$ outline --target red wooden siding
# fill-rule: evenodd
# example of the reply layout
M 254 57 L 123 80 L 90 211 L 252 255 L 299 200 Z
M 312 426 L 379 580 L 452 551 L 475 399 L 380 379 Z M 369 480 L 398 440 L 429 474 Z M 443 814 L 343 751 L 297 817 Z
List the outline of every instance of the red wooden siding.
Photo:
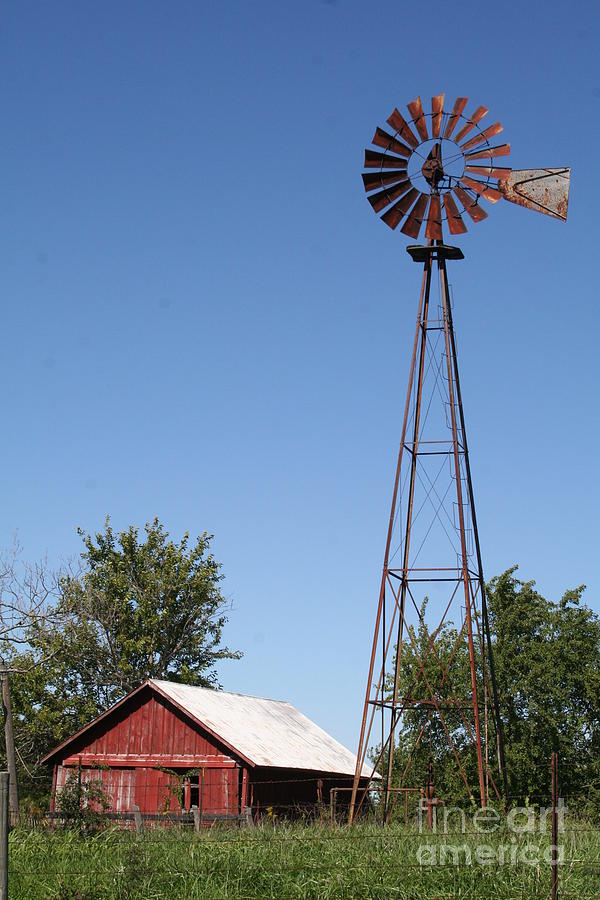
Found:
M 156 695 L 136 696 L 137 704 L 119 709 L 113 718 L 100 722 L 97 727 L 70 745 L 68 759 L 70 764 L 77 764 L 80 755 L 91 758 L 114 757 L 125 758 L 129 756 L 141 759 L 150 757 L 161 760 L 163 765 L 176 764 L 185 758 L 194 759 L 216 756 L 234 761 L 225 747 L 218 747 L 214 741 L 176 710 L 167 707 L 166 702 Z
M 135 803 L 143 812 L 179 811 L 190 806 L 190 788 L 184 779 L 189 773 L 197 782 L 194 798 L 200 800 L 199 786 L 203 786 L 201 804 L 206 815 L 230 815 L 240 813 L 239 796 L 240 764 L 210 736 L 153 692 L 143 691 L 135 697 L 135 702 L 120 708 L 66 747 L 57 767 L 56 780 L 56 795 L 64 788 L 69 772 L 82 765 L 82 780 L 99 779 L 111 801 L 112 811 L 131 812 Z M 166 768 L 176 771 L 177 776 L 162 770 Z

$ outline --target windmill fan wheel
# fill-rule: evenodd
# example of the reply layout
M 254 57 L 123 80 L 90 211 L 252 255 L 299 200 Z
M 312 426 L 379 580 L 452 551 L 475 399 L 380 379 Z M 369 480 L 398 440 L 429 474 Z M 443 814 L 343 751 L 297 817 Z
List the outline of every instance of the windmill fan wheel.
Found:
M 464 213 L 475 223 L 487 218 L 487 212 L 480 204 L 481 198 L 494 204 L 503 196 L 498 184 L 509 177 L 511 168 L 496 165 L 495 158 L 509 156 L 511 145 L 490 143 L 504 129 L 499 122 L 482 129 L 479 124 L 489 110 L 481 105 L 470 115 L 463 114 L 469 98 L 459 97 L 450 111 L 444 111 L 445 94 L 432 97 L 431 113 L 424 112 L 420 96 L 407 105 L 409 116 L 406 120 L 396 107 L 387 120 L 392 132 L 377 127 L 372 143 L 379 149 L 366 149 L 364 167 L 369 170 L 362 175 L 369 202 L 375 211 L 390 228 L 395 229 L 402 223 L 401 232 L 414 239 L 418 238 L 422 223 L 426 222 L 425 237 L 432 240 L 443 240 L 443 223 L 453 235 L 467 232 Z

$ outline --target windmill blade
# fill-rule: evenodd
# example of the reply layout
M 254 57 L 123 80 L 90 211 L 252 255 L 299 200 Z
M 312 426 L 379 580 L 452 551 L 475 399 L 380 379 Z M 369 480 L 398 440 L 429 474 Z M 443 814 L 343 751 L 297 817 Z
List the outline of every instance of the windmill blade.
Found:
M 442 230 L 441 205 L 439 195 L 431 195 L 428 218 L 426 229 L 426 238 L 430 239 L 443 240 Z
M 570 167 L 523 170 L 514 170 L 507 179 L 499 184 L 499 189 L 504 199 L 514 203 L 550 216 L 566 222 L 567 218 L 570 183 Z
M 510 155 L 511 147 L 507 142 L 506 144 L 498 145 L 494 147 L 490 147 L 483 149 L 474 150 L 465 154 L 465 158 L 469 161 L 490 157 L 491 158 Z
M 413 123 L 419 135 L 423 141 L 428 140 L 428 134 L 422 106 L 421 98 L 417 97 L 415 100 L 407 104 L 407 106 L 413 120 Z
M 389 188 L 385 188 L 381 191 L 371 195 L 367 198 L 375 212 L 379 212 L 399 197 L 406 193 L 410 189 L 411 185 L 409 180 L 405 179 L 395 186 Z
M 379 167 L 384 168 L 407 169 L 407 160 L 370 150 L 366 148 L 364 167 L 369 168 Z
M 387 120 L 388 123 L 394 128 L 396 132 L 400 134 L 410 147 L 414 149 L 420 144 L 408 124 L 396 108 Z
M 479 106 L 465 125 L 456 135 L 453 139 L 458 144 L 488 112 L 490 110 L 483 106 Z
M 391 135 L 386 132 L 382 129 L 378 127 L 372 140 L 373 144 L 380 146 L 397 154 L 409 158 L 412 152 L 411 149 L 397 140 Z
M 445 93 L 432 97 L 432 138 L 439 138 L 445 97 Z
M 449 139 L 454 129 L 459 118 L 468 102 L 468 98 L 459 97 L 455 102 L 452 112 L 448 120 L 443 136 L 444 139 Z
M 502 124 L 498 122 L 492 125 L 461 146 L 461 150 L 464 152 L 475 147 L 504 130 Z
M 381 218 L 390 228 L 395 229 L 409 209 L 414 200 L 419 196 L 419 192 L 415 188 L 411 188 L 408 193 L 385 213 Z
M 512 172 L 512 169 L 508 167 L 496 167 L 491 164 L 488 166 L 474 165 L 466 164 L 466 171 L 483 177 L 494 178 L 500 180 L 506 180 Z
M 415 239 L 418 238 L 419 231 L 426 214 L 429 197 L 422 193 L 418 198 L 405 223 L 401 229 L 403 233 Z
M 395 184 L 401 180 L 406 179 L 407 171 L 387 172 L 382 172 L 373 173 L 363 173 L 362 175 L 365 191 L 368 192 L 376 189 Z
M 464 175 L 461 179 L 461 185 L 468 187 L 491 202 L 494 203 L 501 199 L 503 195 L 498 190 Z
M 467 229 L 454 201 L 450 193 L 448 192 L 443 195 L 444 206 L 446 211 L 448 226 L 451 234 L 457 234 L 466 233 Z
M 488 217 L 488 213 L 478 204 L 477 200 L 473 199 L 463 188 L 457 185 L 453 188 L 454 192 L 464 206 L 465 210 L 472 220 L 476 223 L 485 219 Z

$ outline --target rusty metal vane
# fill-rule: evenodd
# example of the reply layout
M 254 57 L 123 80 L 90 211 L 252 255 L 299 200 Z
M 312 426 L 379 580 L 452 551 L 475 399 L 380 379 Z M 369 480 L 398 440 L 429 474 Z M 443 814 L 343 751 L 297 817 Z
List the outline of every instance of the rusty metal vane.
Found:
M 487 219 L 487 213 L 479 203 L 483 200 L 494 203 L 502 198 L 566 222 L 569 193 L 570 168 L 518 170 L 496 164 L 495 159 L 510 155 L 510 143 L 491 144 L 490 140 L 504 130 L 499 121 L 483 129 L 479 124 L 490 110 L 480 104 L 471 114 L 465 113 L 469 98 L 458 97 L 452 107 L 445 107 L 445 93 L 431 97 L 431 104 L 424 105 L 420 96 L 407 104 L 408 118 L 396 108 L 386 121 L 394 133 L 377 127 L 372 142 L 378 149 L 366 148 L 364 165 L 363 182 L 372 208 L 390 228 L 395 229 L 403 222 L 400 231 L 416 240 L 425 221 L 425 238 L 442 241 L 444 225 L 452 235 L 466 233 L 464 214 L 474 223 Z

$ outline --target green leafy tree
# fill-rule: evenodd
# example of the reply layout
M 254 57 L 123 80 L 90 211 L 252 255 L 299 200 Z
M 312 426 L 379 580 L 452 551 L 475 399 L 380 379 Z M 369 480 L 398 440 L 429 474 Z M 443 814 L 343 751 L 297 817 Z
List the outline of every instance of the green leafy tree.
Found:
M 511 797 L 515 802 L 545 802 L 550 788 L 549 762 L 553 750 L 559 752 L 561 793 L 581 810 L 600 815 L 600 617 L 581 602 L 584 586 L 566 592 L 558 603 L 546 599 L 535 590 L 535 583 L 517 580 L 515 566 L 491 581 L 487 588 L 488 607 L 501 715 L 503 721 L 506 763 Z M 464 801 L 465 789 L 439 717 L 426 707 L 408 705 L 402 720 L 394 755 L 393 782 L 418 787 L 425 785 L 428 759 L 433 756 L 437 795 L 448 801 Z M 459 639 L 453 623 L 445 624 L 436 637 L 437 657 L 429 653 L 424 664 L 425 674 L 441 705 L 449 698 L 450 686 L 467 706 L 472 703 L 467 642 Z M 422 607 L 420 625 L 403 644 L 398 696 L 429 700 L 430 694 L 416 658 L 424 659 L 432 637 L 425 622 L 426 602 Z M 472 789 L 477 790 L 477 766 L 472 743 L 456 710 L 446 708 L 443 715 Z M 488 762 L 495 783 L 500 784 L 495 753 L 491 753 Z M 440 661 L 445 669 L 452 655 L 449 680 L 441 684 Z M 476 641 L 476 665 L 480 670 L 480 658 Z M 490 723 L 490 750 L 494 739 Z M 385 759 L 379 770 L 385 773 Z
M 567 591 L 559 602 L 548 601 L 537 592 L 533 581 L 523 582 L 517 579 L 515 566 L 493 580 L 488 587 L 488 598 L 501 712 L 504 721 L 506 761 L 512 797 L 518 801 L 527 798 L 547 797 L 550 777 L 548 768 L 551 752 L 559 752 L 561 793 L 600 810 L 600 618 L 581 602 L 584 586 Z
M 418 627 L 410 626 L 404 636 L 399 674 L 398 697 L 406 703 L 401 725 L 395 739 L 392 783 L 412 787 L 422 787 L 426 784 L 429 759 L 434 759 L 436 793 L 450 802 L 464 800 L 466 787 L 448 740 L 448 732 L 472 790 L 477 790 L 477 762 L 472 740 L 466 727 L 473 715 L 462 713 L 462 707 L 471 705 L 471 690 L 468 643 L 464 634 L 459 633 L 452 622 L 445 622 L 437 632 L 433 633 L 426 622 L 427 597 L 420 608 Z M 443 713 L 444 725 L 431 701 L 432 693 Z M 387 681 L 388 696 L 392 689 L 392 676 Z M 379 769 L 383 775 L 387 770 L 387 759 Z M 461 708 L 457 708 L 452 697 L 457 698 Z
M 135 527 L 116 534 L 107 520 L 103 531 L 93 536 L 79 530 L 84 544 L 81 570 L 63 575 L 58 581 L 58 598 L 52 616 L 35 619 L 27 629 L 27 648 L 12 655 L 11 663 L 23 673 L 13 688 L 16 741 L 32 792 L 37 793 L 35 778 L 40 778 L 40 790 L 47 787 L 46 773 L 36 769 L 36 761 L 50 749 L 148 678 L 164 679 L 197 685 L 219 688 L 216 666 L 222 660 L 239 658 L 241 654 L 222 645 L 222 633 L 227 620 L 227 602 L 221 590 L 222 568 L 210 552 L 210 535 L 202 534 L 193 544 L 186 533 L 178 544 L 171 540 L 157 519 L 146 525 L 143 537 Z

